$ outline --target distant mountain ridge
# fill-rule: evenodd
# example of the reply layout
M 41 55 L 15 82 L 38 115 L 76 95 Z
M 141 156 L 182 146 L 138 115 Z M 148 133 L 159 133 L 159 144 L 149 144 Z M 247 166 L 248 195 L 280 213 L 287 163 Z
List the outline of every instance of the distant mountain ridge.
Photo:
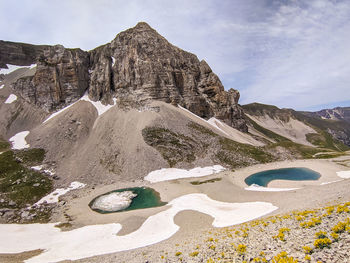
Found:
M 350 107 L 335 107 L 337 108 L 329 109 L 324 109 L 319 111 L 313 112 L 304 112 L 304 113 L 314 117 L 319 117 L 323 119 L 338 120 L 343 121 L 350 122 Z
M 342 150 L 343 148 L 339 143 L 350 146 L 350 136 L 349 107 L 339 107 L 332 109 L 327 109 L 315 112 L 296 111 L 292 109 L 280 109 L 276 106 L 257 103 L 253 103 L 242 106 L 246 114 L 249 114 L 253 116 L 268 116 L 274 119 L 278 119 L 285 123 L 289 121 L 291 118 L 299 121 L 315 129 L 317 134 L 312 135 L 311 133 L 305 137 L 307 141 L 314 145 L 323 145 L 335 149 Z M 333 138 L 332 139 L 328 137 L 329 135 Z

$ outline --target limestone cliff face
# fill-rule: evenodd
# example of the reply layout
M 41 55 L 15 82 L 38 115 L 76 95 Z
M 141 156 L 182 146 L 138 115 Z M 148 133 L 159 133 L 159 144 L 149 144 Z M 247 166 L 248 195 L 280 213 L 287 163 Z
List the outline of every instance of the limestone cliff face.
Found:
M 13 49 L 10 42 L 6 42 L 6 48 L 2 47 L 5 43 L 0 41 L 0 51 L 16 50 L 15 59 L 3 55 L 0 61 L 0 68 L 4 64 L 28 65 L 37 62 L 36 74 L 19 79 L 13 86 L 26 100 L 49 111 L 57 110 L 77 100 L 87 91 L 92 100 L 100 100 L 105 104 L 112 103 L 112 98 L 116 98 L 119 105 L 126 107 L 137 107 L 144 106 L 154 100 L 158 100 L 177 105 L 181 105 L 201 117 L 206 118 L 215 117 L 240 130 L 247 131 L 247 127 L 243 116 L 243 112 L 238 104 L 239 94 L 236 90 L 225 91 L 221 82 L 205 61 L 199 61 L 197 57 L 172 45 L 146 23 L 139 23 L 135 27 L 120 33 L 112 42 L 88 52 L 77 49 L 66 49 L 62 46 L 36 46 L 24 44 L 29 52 L 20 52 L 19 43 L 13 43 Z
M 88 76 L 89 57 L 88 53 L 78 49 L 65 49 L 63 46 L 57 45 L 55 46 L 47 47 L 36 59 L 35 63 L 37 63 L 36 72 L 33 76 L 28 76 L 20 79 L 12 85 L 13 89 L 19 92 L 25 100 L 49 111 L 56 110 L 61 108 L 79 99 L 88 88 L 89 74 Z
M 181 105 L 199 116 L 204 118 L 217 117 L 230 125 L 244 131 L 248 131 L 244 120 L 242 111 L 238 104 L 239 95 L 238 91 L 232 89 L 226 92 L 217 75 L 213 73 L 211 69 L 205 61 L 199 61 L 197 57 L 172 45 L 146 23 L 139 23 L 135 27 L 118 34 L 113 41 L 90 52 L 90 67 L 92 71 L 90 78 L 89 95 L 94 100 L 101 100 L 105 103 L 110 103 L 112 97 L 116 97 L 119 104 L 133 107 L 142 106 L 153 100 L 159 100 L 176 105 Z
M 49 47 L 44 45 L 33 45 L 22 43 L 17 43 L 5 41 L 0 40 L 0 68 L 7 68 L 6 64 L 9 64 L 23 66 L 27 66 L 35 63 L 36 59 L 42 54 L 45 49 Z

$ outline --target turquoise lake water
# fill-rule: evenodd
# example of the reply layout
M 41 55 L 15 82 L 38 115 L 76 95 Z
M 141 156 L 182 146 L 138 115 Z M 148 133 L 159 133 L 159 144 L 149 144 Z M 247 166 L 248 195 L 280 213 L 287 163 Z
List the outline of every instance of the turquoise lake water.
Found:
M 158 192 L 151 188 L 145 187 L 135 187 L 133 188 L 128 188 L 115 190 L 96 197 L 89 203 L 89 207 L 93 210 L 100 213 L 113 213 L 133 210 L 140 209 L 155 207 L 163 206 L 167 204 L 166 202 L 162 202 L 160 198 L 160 196 Z M 133 198 L 131 203 L 130 206 L 122 210 L 116 211 L 106 211 L 98 209 L 92 209 L 91 207 L 94 202 L 98 197 L 109 194 L 115 192 L 123 192 L 126 191 L 130 191 L 138 195 L 134 198 Z
M 248 185 L 256 184 L 257 185 L 265 187 L 272 181 L 275 180 L 289 180 L 296 181 L 313 180 L 317 180 L 322 176 L 318 173 L 310 169 L 306 168 L 281 168 L 283 169 L 268 170 L 256 173 L 251 175 L 245 179 L 245 183 Z

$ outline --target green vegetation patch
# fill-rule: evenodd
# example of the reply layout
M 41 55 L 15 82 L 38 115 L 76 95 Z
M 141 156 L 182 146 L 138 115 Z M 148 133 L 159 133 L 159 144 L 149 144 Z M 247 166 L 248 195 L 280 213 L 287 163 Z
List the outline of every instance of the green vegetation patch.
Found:
M 194 130 L 198 131 L 203 134 L 206 135 L 213 136 L 211 137 L 216 137 L 219 135 L 215 133 L 211 130 L 207 128 L 206 128 L 203 126 L 193 122 L 189 122 L 191 123 L 188 123 L 188 127 Z
M 329 133 L 319 129 L 315 128 L 318 132 L 319 133 L 312 133 L 306 134 L 306 139 L 311 143 L 316 146 L 337 151 L 345 151 L 349 149 L 349 147 L 338 141 L 334 140 L 332 136 Z
M 250 104 L 244 105 L 242 106 L 245 112 L 252 115 L 258 116 L 262 116 L 267 115 L 273 119 L 277 118 L 286 122 L 288 122 L 290 118 L 291 114 L 291 110 L 287 109 L 280 109 L 277 107 L 273 105 L 269 105 L 257 103 L 252 103 Z
M 221 162 L 231 166 L 231 168 L 247 166 L 252 164 L 261 163 L 265 163 L 270 162 L 276 160 L 274 156 L 269 153 L 264 151 L 261 147 L 256 147 L 246 144 L 242 144 L 231 140 L 226 138 L 220 137 L 219 142 L 222 149 L 217 152 L 216 156 L 219 160 Z
M 198 152 L 198 147 L 200 144 L 191 138 L 182 134 L 174 132 L 164 128 L 154 127 L 149 127 L 142 130 L 142 134 L 144 139 L 147 144 L 157 149 L 168 163 L 170 167 L 174 167 L 177 163 L 185 161 L 186 162 L 193 162 L 196 158 L 196 152 Z
M 23 163 L 29 166 L 33 166 L 41 164 L 43 162 L 45 155 L 45 151 L 44 149 L 34 148 L 32 149 L 18 151 L 15 153 L 16 157 L 20 159 Z
M 31 169 L 26 168 L 16 157 L 16 155 L 11 151 L 7 151 L 0 155 L 0 197 L 6 201 L 0 203 L 0 208 L 10 207 L 15 208 L 21 208 L 26 206 L 26 204 L 33 204 L 52 190 L 52 181 L 45 175 Z
M 327 131 L 331 130 L 335 131 L 339 133 L 343 133 L 350 137 L 350 124 L 346 122 L 342 121 L 323 119 L 316 117 L 309 116 L 308 112 L 299 112 L 293 111 L 294 117 L 310 126 L 318 132 L 319 136 L 314 135 L 316 134 L 307 135 L 307 140 L 311 143 L 317 146 L 334 150 L 339 151 L 346 151 L 350 149 L 350 147 L 346 145 L 340 141 L 333 138 L 331 134 Z
M 266 149 L 274 149 L 278 147 L 282 147 L 285 148 L 295 156 L 299 156 L 305 159 L 315 158 L 314 157 L 315 154 L 324 151 L 310 146 L 309 146 L 298 144 L 291 141 L 283 141 L 285 142 L 281 142 L 265 146 Z
M 10 148 L 10 144 L 6 141 L 0 138 L 0 152 L 3 151 L 8 150 Z
M 202 181 L 195 181 L 189 182 L 193 185 L 199 185 L 207 183 L 213 183 L 219 181 L 223 180 L 221 179 L 223 178 L 212 178 L 214 179 L 210 179 Z
M 269 138 L 270 138 L 277 142 L 290 141 L 292 141 L 288 139 L 263 127 L 259 125 L 254 121 L 247 116 L 250 122 L 256 130 L 260 132 Z

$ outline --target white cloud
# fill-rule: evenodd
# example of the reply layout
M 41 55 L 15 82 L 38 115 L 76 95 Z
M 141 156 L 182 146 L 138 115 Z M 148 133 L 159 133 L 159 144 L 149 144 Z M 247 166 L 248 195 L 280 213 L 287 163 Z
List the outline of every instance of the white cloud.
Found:
M 304 108 L 314 105 L 350 100 L 350 91 L 348 85 L 350 78 L 350 2 L 346 0 L 293 0 L 289 1 L 277 0 L 228 0 L 216 1 L 212 0 L 176 1 L 148 0 L 143 1 L 81 0 L 70 1 L 66 0 L 37 1 L 23 0 L 0 0 L 0 35 L 5 40 L 42 44 L 55 44 L 60 43 L 68 47 L 78 47 L 89 50 L 112 40 L 117 33 L 133 26 L 139 21 L 146 21 L 172 43 L 205 59 L 221 79 L 226 88 L 235 88 L 241 91 L 241 104 L 256 101 L 286 107 Z
M 304 108 L 316 105 L 348 100 L 350 96 L 350 90 L 347 83 L 350 79 L 350 52 L 348 48 L 350 43 L 350 3 L 337 1 L 310 1 L 308 5 L 300 1 L 294 1 L 288 6 L 282 5 L 278 11 L 264 23 L 266 35 L 265 39 L 273 48 L 265 53 L 262 59 L 252 60 L 257 74 L 254 78 L 254 82 L 245 89 L 243 98 L 245 102 L 260 101 L 285 107 Z

